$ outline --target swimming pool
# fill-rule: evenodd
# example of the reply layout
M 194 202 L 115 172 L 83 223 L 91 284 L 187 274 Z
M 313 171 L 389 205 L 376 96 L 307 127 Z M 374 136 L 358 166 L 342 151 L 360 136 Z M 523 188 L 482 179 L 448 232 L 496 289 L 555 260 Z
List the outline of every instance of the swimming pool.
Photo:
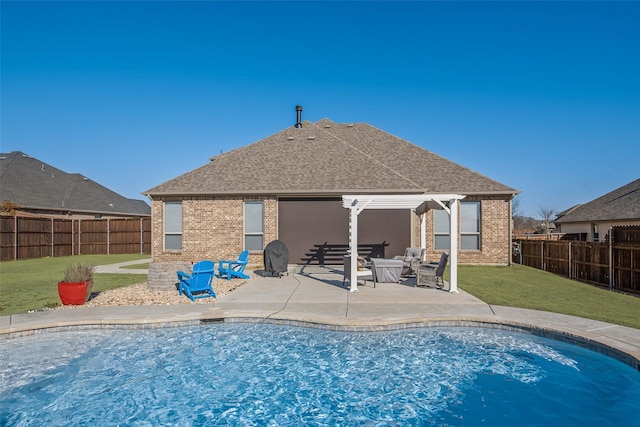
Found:
M 580 347 L 532 335 L 502 330 L 460 327 L 411 329 L 380 332 L 346 332 L 267 324 L 220 324 L 150 330 L 89 330 L 43 334 L 0 342 L 0 391 L 3 403 L 0 409 L 0 425 L 15 426 L 39 425 L 166 426 L 229 425 L 245 426 L 354 425 L 510 426 L 514 425 L 639 426 L 637 404 L 640 400 L 640 373 L 621 362 Z

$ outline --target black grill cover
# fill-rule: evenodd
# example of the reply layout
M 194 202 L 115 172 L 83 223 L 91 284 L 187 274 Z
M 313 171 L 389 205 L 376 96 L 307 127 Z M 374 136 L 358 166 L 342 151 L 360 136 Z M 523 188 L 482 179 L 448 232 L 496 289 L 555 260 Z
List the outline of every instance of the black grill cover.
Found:
M 288 263 L 289 253 L 287 248 L 284 243 L 279 240 L 275 240 L 266 245 L 264 252 L 264 259 L 265 271 L 270 274 L 279 276 L 288 271 Z

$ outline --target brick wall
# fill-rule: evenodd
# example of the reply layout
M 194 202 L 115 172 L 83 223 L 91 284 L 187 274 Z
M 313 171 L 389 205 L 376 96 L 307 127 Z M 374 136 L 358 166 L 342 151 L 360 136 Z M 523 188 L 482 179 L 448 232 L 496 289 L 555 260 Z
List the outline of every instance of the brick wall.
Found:
M 511 248 L 510 235 L 511 215 L 510 200 L 503 197 L 488 197 L 465 197 L 464 202 L 480 201 L 481 221 L 481 235 L 480 250 L 459 250 L 458 255 L 458 263 L 463 264 L 491 264 L 506 265 L 510 263 Z M 439 260 L 442 251 L 434 251 L 434 228 L 433 211 L 429 210 L 427 214 L 426 224 L 427 238 L 427 249 L 426 254 L 427 260 L 434 261 Z M 461 243 L 458 239 L 458 248 Z
M 277 238 L 277 201 L 275 197 L 258 198 L 254 197 L 194 197 L 179 199 L 168 198 L 152 201 L 152 256 L 154 262 L 166 262 L 185 261 L 194 262 L 204 259 L 218 260 L 223 259 L 236 259 L 244 247 L 244 202 L 252 200 L 264 200 L 264 245 Z M 182 200 L 183 218 L 183 251 L 165 251 L 163 241 L 164 236 L 163 223 L 164 214 L 163 210 L 165 201 L 177 201 Z M 263 261 L 262 251 L 255 251 L 250 254 L 250 264 L 261 265 Z
M 163 211 L 164 201 L 181 200 L 168 198 L 152 202 L 153 233 L 152 242 L 152 254 L 154 262 L 197 261 L 203 259 L 235 259 L 243 249 L 244 229 L 243 207 L 246 200 L 264 200 L 264 245 L 278 237 L 278 224 L 277 199 L 273 197 L 188 197 L 183 200 L 183 251 L 163 251 Z M 458 257 L 459 263 L 486 264 L 508 264 L 510 260 L 510 201 L 502 197 L 467 197 L 464 201 L 481 201 L 481 249 L 472 251 L 460 251 Z M 427 260 L 438 260 L 442 251 L 433 250 L 433 211 L 428 211 L 426 220 L 427 238 Z M 420 242 L 420 220 L 416 215 L 414 225 L 413 240 L 417 247 Z M 262 251 L 250 252 L 250 264 L 263 265 Z

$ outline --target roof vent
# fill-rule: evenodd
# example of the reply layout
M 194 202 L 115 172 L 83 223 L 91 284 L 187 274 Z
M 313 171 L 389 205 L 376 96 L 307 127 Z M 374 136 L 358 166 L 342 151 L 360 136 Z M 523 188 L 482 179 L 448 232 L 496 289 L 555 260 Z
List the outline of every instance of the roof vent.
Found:
M 302 108 L 303 110 L 302 106 L 299 105 L 294 108 L 296 108 L 297 116 L 297 121 L 295 125 L 296 128 L 301 128 L 302 126 L 301 120 Z
M 315 140 L 315 136 L 308 136 L 308 138 L 306 139 L 311 140 Z
M 294 137 L 293 136 L 289 136 L 288 138 L 287 136 L 287 140 L 292 141 L 290 140 L 294 140 Z

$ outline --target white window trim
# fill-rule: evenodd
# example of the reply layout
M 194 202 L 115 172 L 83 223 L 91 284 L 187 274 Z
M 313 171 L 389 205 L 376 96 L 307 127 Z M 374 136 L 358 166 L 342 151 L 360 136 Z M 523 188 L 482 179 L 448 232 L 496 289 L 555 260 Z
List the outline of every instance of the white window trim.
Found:
M 184 249 L 183 232 L 184 231 L 183 224 L 183 217 L 182 210 L 183 206 L 182 201 L 165 201 L 163 208 L 163 251 L 172 252 L 180 252 Z M 167 231 L 166 226 L 167 214 L 167 210 L 166 208 L 167 204 L 180 205 L 181 211 L 181 216 L 180 231 Z M 181 236 L 181 243 L 179 249 L 166 247 L 166 240 L 167 236 Z
M 472 251 L 480 251 L 482 246 L 482 209 L 481 202 L 477 201 L 470 202 L 460 202 L 460 215 L 462 215 L 462 205 L 468 205 L 473 204 L 478 206 L 478 231 L 470 232 L 472 231 L 462 231 L 462 223 L 460 226 L 460 240 L 462 241 L 463 236 L 478 236 L 478 248 L 463 248 L 461 245 L 459 249 L 461 252 Z M 439 251 L 444 250 L 448 250 L 448 248 L 440 248 L 436 247 L 436 236 L 449 238 L 449 231 L 445 232 L 440 232 L 436 231 L 436 215 L 434 210 L 433 221 L 434 219 L 434 231 L 433 244 L 434 250 Z M 451 219 L 449 216 L 449 222 Z M 449 227 L 446 228 L 449 230 Z
M 246 250 L 246 242 L 247 236 L 258 236 L 262 237 L 262 246 L 264 246 L 264 200 L 245 200 L 243 204 L 243 245 Z M 246 208 L 247 204 L 260 204 L 262 207 L 262 212 L 261 231 L 257 231 L 249 232 L 246 229 L 247 224 L 246 223 Z M 249 249 L 252 250 L 259 250 L 257 249 Z M 262 248 L 259 249 L 262 250 Z
M 461 202 L 460 213 L 462 217 L 462 205 L 470 205 L 472 204 L 477 205 L 478 217 L 477 225 L 478 229 L 477 231 L 462 231 L 462 223 L 460 229 L 460 237 L 462 242 L 462 236 L 477 236 L 478 248 L 467 249 L 460 247 L 460 251 L 480 251 L 482 246 L 482 237 L 481 239 L 482 231 L 482 207 L 480 201 L 476 201 L 472 202 Z

